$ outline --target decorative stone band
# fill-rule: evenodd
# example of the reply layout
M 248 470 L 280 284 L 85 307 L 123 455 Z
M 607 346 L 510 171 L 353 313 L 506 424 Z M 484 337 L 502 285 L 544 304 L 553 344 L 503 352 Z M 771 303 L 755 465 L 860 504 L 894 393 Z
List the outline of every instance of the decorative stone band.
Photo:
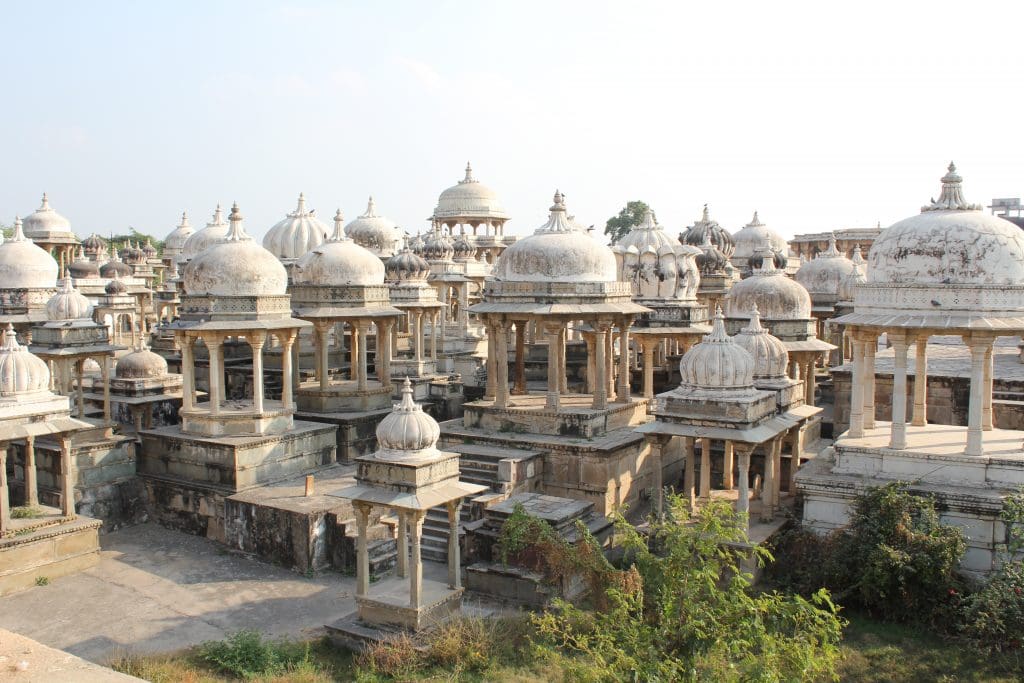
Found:
M 375 285 L 325 286 L 304 284 L 292 286 L 291 293 L 292 304 L 297 307 L 301 304 L 323 304 L 361 306 L 371 306 L 375 305 L 388 306 L 390 302 L 389 293 L 390 288 L 386 284 Z
M 979 317 L 989 316 L 996 317 L 1007 315 L 1016 317 L 1024 314 L 1024 286 L 990 285 L 904 285 L 894 286 L 887 284 L 860 284 L 854 290 L 854 305 L 856 313 L 911 312 L 941 314 L 945 312 L 969 312 Z
M 179 313 L 183 319 L 238 319 L 274 317 L 291 317 L 291 299 L 288 294 L 253 297 L 245 296 L 199 296 L 183 295 Z

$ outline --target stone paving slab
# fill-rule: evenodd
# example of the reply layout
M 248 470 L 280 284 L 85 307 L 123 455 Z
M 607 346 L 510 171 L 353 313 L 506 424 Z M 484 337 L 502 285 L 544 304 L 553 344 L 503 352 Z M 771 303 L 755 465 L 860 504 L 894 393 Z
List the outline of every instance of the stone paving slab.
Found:
M 63 651 L 49 647 L 16 633 L 0 628 L 0 680 L 8 680 L 20 683 L 52 683 L 58 681 L 80 683 L 129 683 L 141 681 L 142 679 L 116 672 L 89 662 Z

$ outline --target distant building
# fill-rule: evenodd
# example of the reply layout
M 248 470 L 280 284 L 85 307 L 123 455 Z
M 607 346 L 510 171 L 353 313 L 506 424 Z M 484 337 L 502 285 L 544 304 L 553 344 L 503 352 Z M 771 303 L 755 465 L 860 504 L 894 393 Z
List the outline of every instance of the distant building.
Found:
M 829 242 L 831 237 L 835 237 L 836 247 L 842 254 L 848 257 L 852 257 L 855 247 L 859 245 L 864 254 L 868 253 L 872 244 L 882 231 L 880 224 L 875 227 L 869 228 L 858 228 L 840 229 L 828 232 L 800 234 L 795 236 L 789 242 L 790 254 L 794 257 L 802 257 L 809 262 L 819 254 L 829 249 Z
M 1024 228 L 1024 207 L 1022 207 L 1020 198 L 994 198 L 988 207 L 994 215 L 998 216 L 1015 224 L 1019 227 Z

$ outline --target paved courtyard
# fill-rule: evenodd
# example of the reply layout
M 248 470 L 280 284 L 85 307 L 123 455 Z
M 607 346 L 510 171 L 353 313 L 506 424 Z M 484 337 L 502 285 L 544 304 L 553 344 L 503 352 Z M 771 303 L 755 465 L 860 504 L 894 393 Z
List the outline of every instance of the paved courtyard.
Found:
M 331 572 L 310 578 L 230 552 L 215 542 L 171 531 L 150 523 L 101 536 L 101 562 L 94 568 L 0 599 L 0 626 L 100 664 L 121 652 L 150 653 L 174 651 L 248 627 L 275 636 L 310 637 L 319 634 L 323 625 L 354 611 L 354 578 Z

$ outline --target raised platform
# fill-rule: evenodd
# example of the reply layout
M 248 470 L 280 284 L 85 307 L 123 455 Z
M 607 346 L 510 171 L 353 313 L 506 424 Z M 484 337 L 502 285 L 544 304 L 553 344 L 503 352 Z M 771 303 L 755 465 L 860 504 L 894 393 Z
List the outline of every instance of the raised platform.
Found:
M 585 394 L 571 394 L 562 396 L 558 410 L 546 408 L 546 395 L 538 394 L 511 395 L 507 408 L 497 408 L 492 400 L 481 400 L 463 404 L 465 427 L 496 431 L 585 438 L 593 438 L 611 431 L 640 424 L 647 420 L 647 399 L 633 398 L 628 402 L 609 402 L 605 409 L 592 409 L 593 396 Z
M 99 545 L 98 534 L 101 521 L 85 517 L 64 518 L 58 509 L 40 506 L 40 515 L 34 518 L 12 519 L 10 528 L 0 540 L 0 596 L 36 585 L 37 579 L 44 578 L 48 580 L 74 573 L 93 566 L 99 562 Z
M 359 389 L 355 381 L 334 381 L 325 389 L 321 389 L 318 382 L 303 383 L 296 392 L 296 403 L 299 413 L 309 413 L 364 412 L 390 408 L 393 387 L 385 387 L 376 381 L 370 381 L 365 389 Z
M 386 407 L 371 411 L 329 412 L 297 412 L 295 417 L 309 423 L 317 423 L 329 425 L 336 429 L 336 458 L 338 462 L 352 462 L 357 457 L 371 453 L 377 449 L 376 426 L 391 410 L 390 404 Z

